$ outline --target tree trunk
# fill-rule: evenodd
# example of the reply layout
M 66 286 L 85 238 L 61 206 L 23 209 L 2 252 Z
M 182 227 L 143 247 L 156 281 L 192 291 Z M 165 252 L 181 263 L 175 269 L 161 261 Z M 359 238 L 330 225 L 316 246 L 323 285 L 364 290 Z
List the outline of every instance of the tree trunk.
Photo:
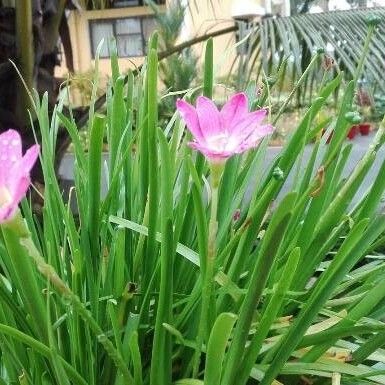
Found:
M 32 14 L 38 12 L 39 5 L 35 0 L 33 6 L 31 0 L 25 0 L 23 6 L 18 5 L 16 8 L 16 29 L 17 33 L 15 37 L 16 43 L 16 49 L 18 69 L 24 81 L 16 80 L 16 92 L 18 104 L 15 107 L 15 112 L 16 120 L 15 124 L 19 127 L 24 127 L 28 125 L 29 117 L 28 111 L 31 110 L 31 102 L 26 88 L 29 90 L 36 88 L 36 79 L 37 73 L 35 60 L 37 49 L 35 49 L 34 44 L 38 42 L 37 36 L 33 36 L 33 21 Z
M 20 72 L 25 84 L 29 90 L 36 89 L 41 96 L 48 91 L 50 105 L 53 106 L 56 101 L 58 93 L 58 85 L 54 76 L 55 65 L 60 64 L 58 57 L 59 51 L 57 46 L 60 32 L 66 51 L 67 67 L 73 72 L 72 54 L 67 23 L 64 11 L 68 0 L 31 0 L 15 1 L 14 6 L 10 2 L 0 1 L 0 133 L 11 127 L 17 129 L 22 134 L 24 147 L 28 147 L 36 140 L 30 126 L 30 117 L 27 110 L 31 108 L 29 96 L 17 71 Z M 33 173 L 34 178 L 41 179 L 41 173 L 37 167 Z M 9 60 L 13 61 L 18 69 L 16 70 Z

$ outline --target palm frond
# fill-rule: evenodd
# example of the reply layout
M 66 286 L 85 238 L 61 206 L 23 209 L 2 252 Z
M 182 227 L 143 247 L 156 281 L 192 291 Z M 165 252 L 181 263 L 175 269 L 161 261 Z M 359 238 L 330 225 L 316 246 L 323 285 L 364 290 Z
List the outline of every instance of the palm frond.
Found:
M 326 54 L 334 59 L 337 71 L 343 70 L 348 78 L 353 77 L 362 54 L 363 47 L 368 28 L 366 19 L 373 14 L 385 20 L 385 7 L 378 7 L 369 9 L 357 9 L 345 11 L 336 11 L 313 14 L 298 14 L 288 17 L 270 17 L 252 25 L 249 30 L 250 36 L 247 41 L 248 47 L 239 53 L 247 58 L 243 61 L 248 67 L 238 72 L 247 75 L 244 79 L 245 83 L 251 78 L 255 78 L 261 73 L 261 69 L 268 74 L 276 72 L 281 65 L 283 61 L 287 60 L 286 76 L 293 80 L 297 79 L 308 65 L 313 53 L 322 48 Z M 380 23 L 370 45 L 370 50 L 364 65 L 364 72 L 365 80 L 376 83 L 381 90 L 385 92 L 385 82 L 382 81 L 385 68 L 384 54 L 385 50 L 385 23 Z M 318 67 L 305 84 L 310 88 L 314 81 L 322 79 L 322 71 Z

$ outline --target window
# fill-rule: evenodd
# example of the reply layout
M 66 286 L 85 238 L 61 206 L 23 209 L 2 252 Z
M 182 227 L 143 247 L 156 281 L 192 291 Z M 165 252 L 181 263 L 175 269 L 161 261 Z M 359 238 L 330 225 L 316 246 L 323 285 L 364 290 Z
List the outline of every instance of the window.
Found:
M 104 43 L 99 54 L 101 58 L 106 58 L 110 56 L 109 47 L 109 42 L 111 38 L 115 38 L 119 57 L 129 57 L 144 56 L 146 52 L 146 45 L 151 33 L 155 30 L 156 24 L 154 17 L 135 17 L 131 18 L 108 19 L 100 20 L 94 20 L 90 21 L 90 29 L 92 56 L 95 57 L 97 48 L 101 40 L 104 39 Z
M 144 54 L 141 21 L 140 19 L 133 18 L 129 19 L 120 19 L 116 20 L 115 24 L 116 28 L 116 39 L 118 54 L 120 57 L 141 56 Z
M 104 39 L 104 43 L 100 51 L 100 57 L 109 57 L 109 51 L 107 42 L 114 36 L 112 23 L 106 22 L 93 22 L 91 27 L 92 41 L 92 51 L 93 57 L 95 57 L 97 48 L 101 40 Z
M 112 5 L 114 8 L 127 7 L 138 6 L 142 6 L 147 5 L 145 1 L 143 0 L 115 0 Z M 155 4 L 162 5 L 160 4 L 165 4 L 165 0 L 156 0 L 155 3 Z

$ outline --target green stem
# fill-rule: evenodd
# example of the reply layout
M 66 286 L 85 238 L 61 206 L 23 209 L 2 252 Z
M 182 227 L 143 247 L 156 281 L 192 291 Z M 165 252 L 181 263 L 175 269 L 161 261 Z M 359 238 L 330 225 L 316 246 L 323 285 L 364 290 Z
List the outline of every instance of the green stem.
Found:
M 369 48 L 372 36 L 373 35 L 375 26 L 371 25 L 370 25 L 368 29 L 368 32 L 365 41 L 361 56 L 354 77 L 354 81 L 356 84 L 358 80 L 363 68 L 367 55 L 369 51 Z
M 208 339 L 211 329 L 209 313 L 214 310 L 210 308 L 214 285 L 214 270 L 216 255 L 216 240 L 218 225 L 217 219 L 218 201 L 218 194 L 219 186 L 224 166 L 223 164 L 211 163 L 211 210 L 209 226 L 207 257 L 205 263 L 204 269 L 202 269 L 202 303 L 195 355 L 193 361 L 193 377 L 197 377 L 199 368 L 200 357 L 203 341 Z
M 275 125 L 284 111 L 287 105 L 301 84 L 303 83 L 313 66 L 317 61 L 319 57 L 319 53 L 313 56 L 313 57 L 307 68 L 305 70 L 299 79 L 297 83 L 290 93 L 289 95 L 281 106 L 272 124 Z

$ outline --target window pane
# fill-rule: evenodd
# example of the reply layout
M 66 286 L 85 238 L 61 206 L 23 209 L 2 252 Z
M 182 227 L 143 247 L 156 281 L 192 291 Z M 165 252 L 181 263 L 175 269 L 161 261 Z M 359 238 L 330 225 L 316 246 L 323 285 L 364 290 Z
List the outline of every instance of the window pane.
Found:
M 134 34 L 141 33 L 141 29 L 140 20 L 137 18 L 128 18 L 126 19 L 117 19 L 116 22 L 116 31 L 117 35 L 124 34 Z
M 142 38 L 141 34 L 132 34 L 128 35 L 123 35 L 117 36 L 117 43 L 118 55 L 121 57 L 144 56 L 143 47 Z
M 92 42 L 92 52 L 93 56 L 95 56 L 97 48 L 101 40 L 104 39 L 104 42 L 100 52 L 101 57 L 109 57 L 108 42 L 113 36 L 113 27 L 112 23 L 108 22 L 92 22 L 91 26 Z
M 143 34 L 146 41 L 147 43 L 151 35 L 157 27 L 157 23 L 155 18 L 153 17 L 146 17 L 142 19 L 143 30 Z
M 118 0 L 113 3 L 113 7 L 120 8 L 118 7 L 123 7 L 136 6 L 140 5 L 139 0 Z

